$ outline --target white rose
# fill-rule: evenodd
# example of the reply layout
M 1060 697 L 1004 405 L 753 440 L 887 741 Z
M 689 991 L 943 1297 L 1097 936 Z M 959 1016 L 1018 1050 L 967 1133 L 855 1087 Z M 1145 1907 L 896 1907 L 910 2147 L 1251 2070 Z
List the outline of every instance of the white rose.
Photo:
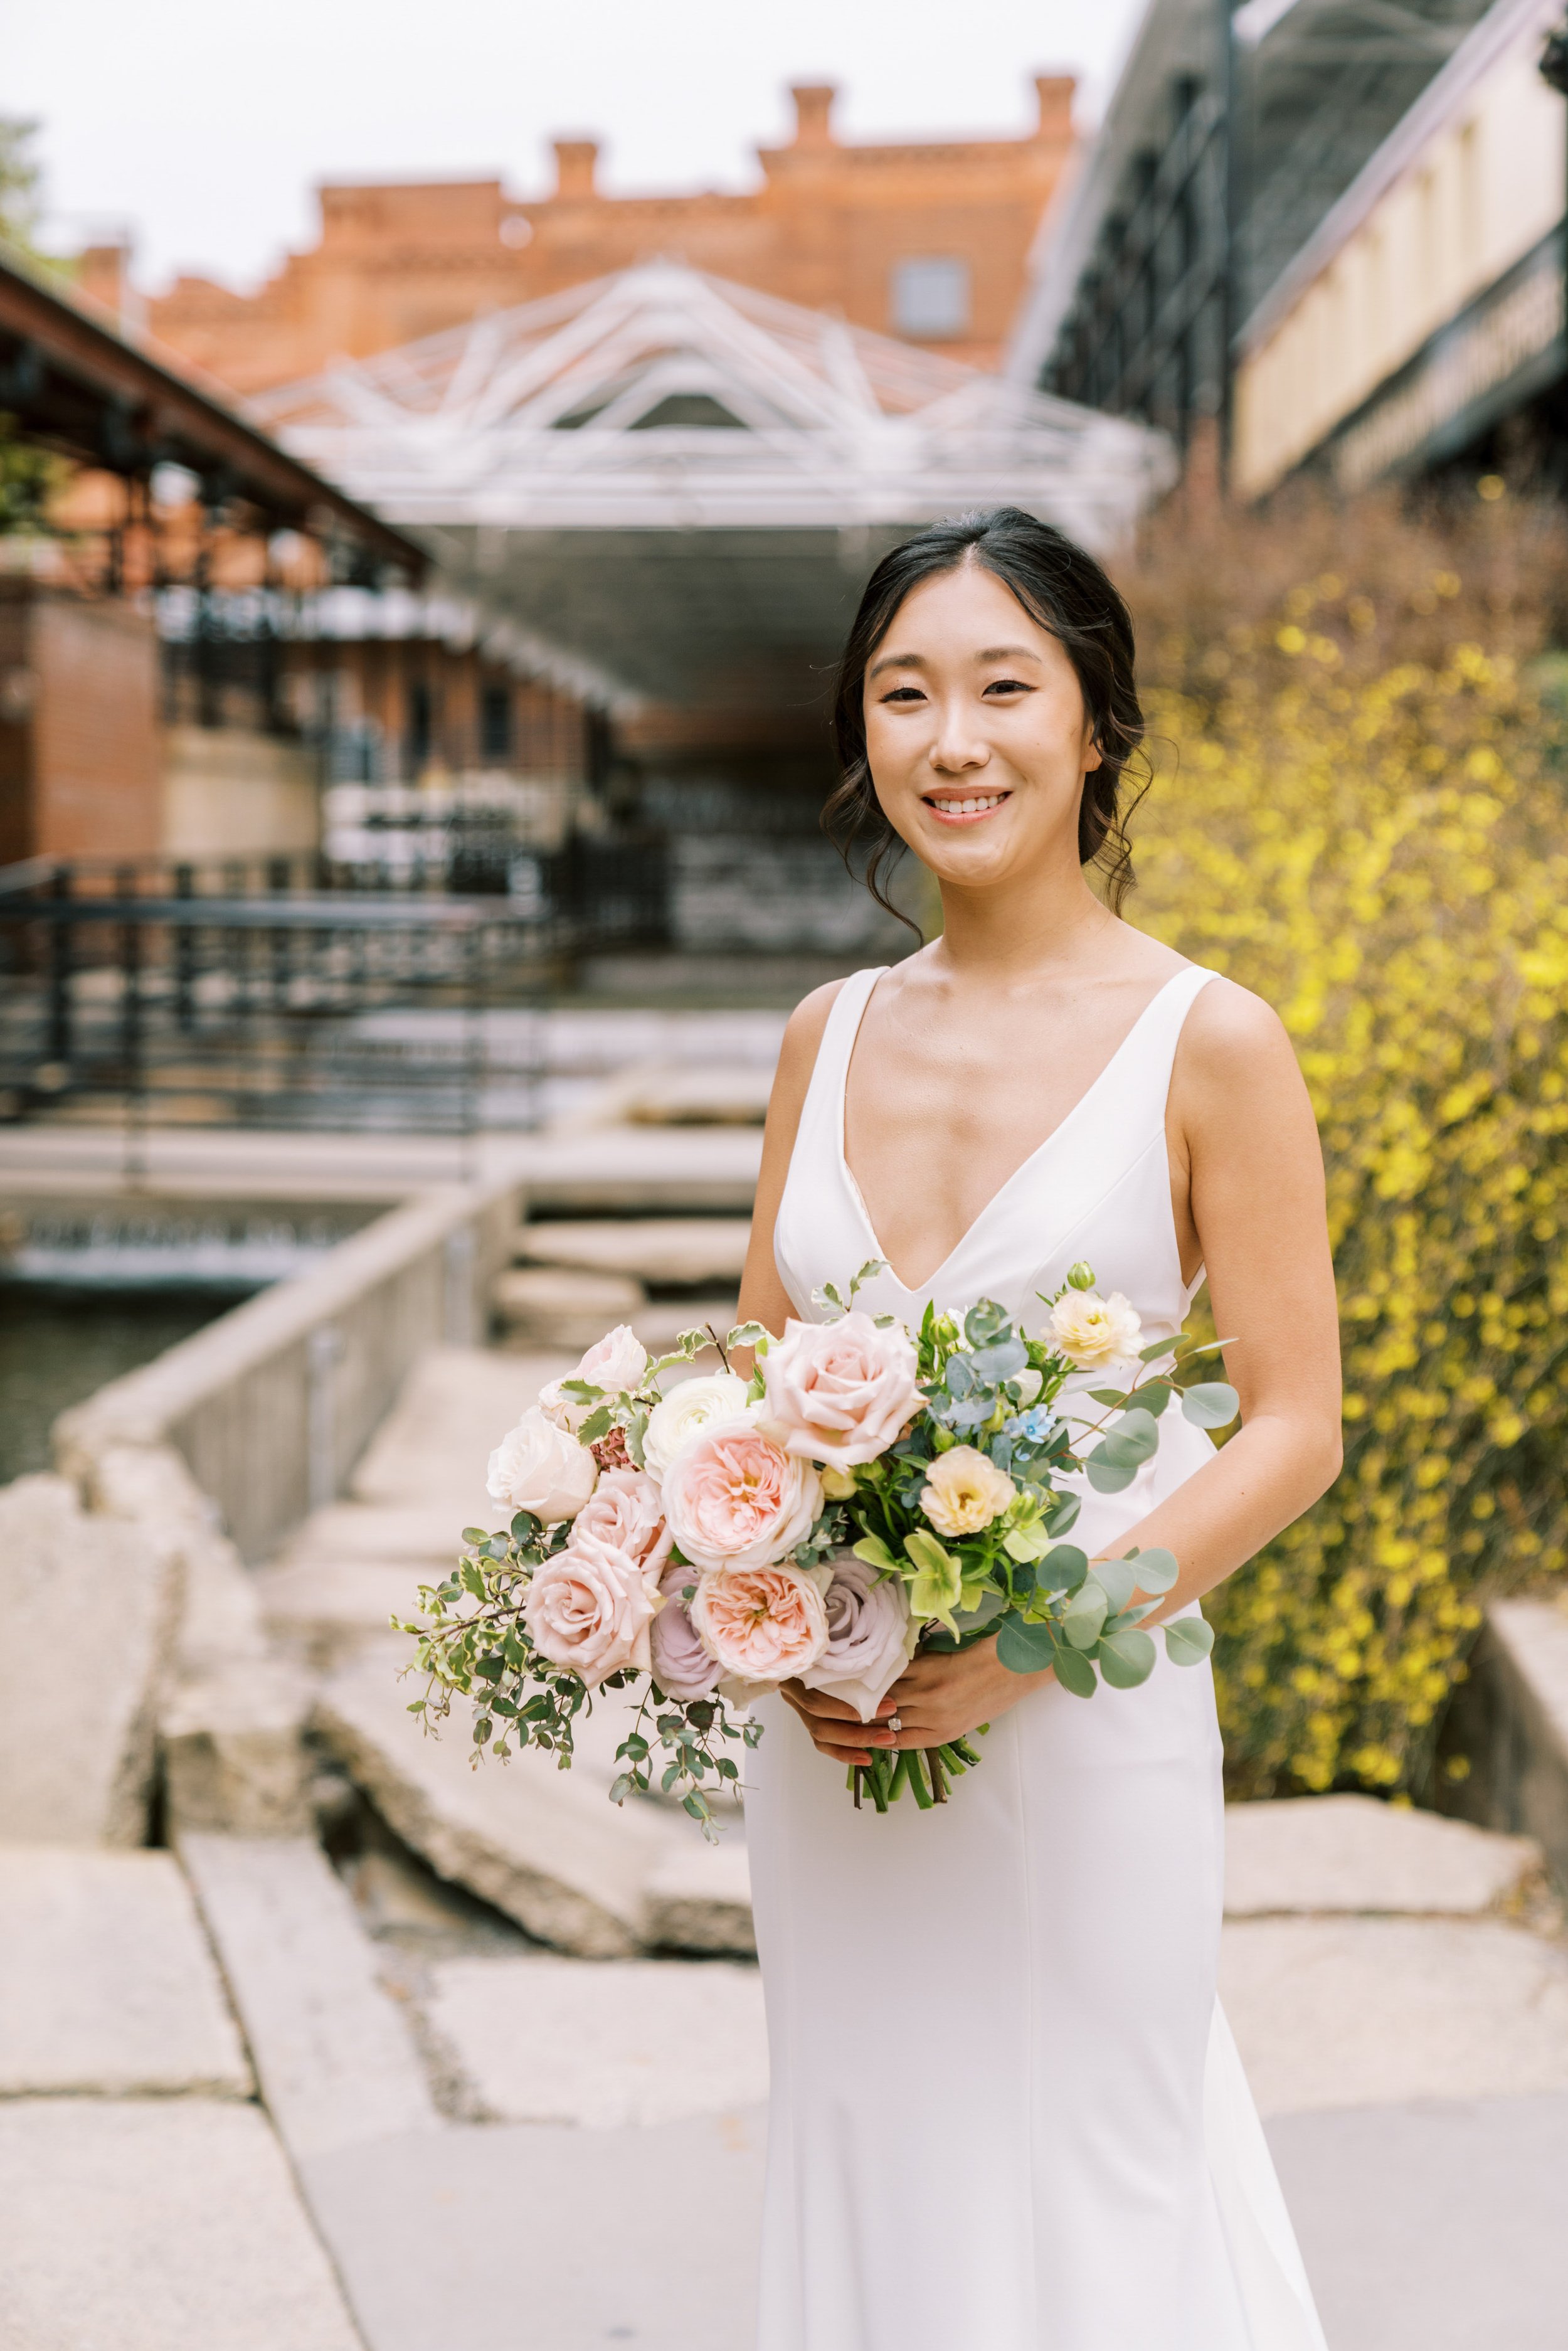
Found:
M 643 1379 L 649 1360 L 645 1350 L 629 1326 L 620 1324 L 587 1351 L 573 1373 L 565 1376 L 598 1388 L 607 1395 L 635 1390 Z M 539 1391 L 538 1406 L 556 1426 L 575 1432 L 598 1406 L 596 1403 L 566 1397 L 563 1380 L 551 1381 Z
M 529 1409 L 490 1456 L 486 1489 L 492 1498 L 552 1524 L 574 1518 L 592 1494 L 599 1472 L 591 1453 L 569 1432 L 558 1426 L 537 1405 Z
M 643 1440 L 643 1462 L 649 1474 L 661 1483 L 679 1451 L 712 1423 L 731 1418 L 747 1410 L 747 1384 L 735 1374 L 721 1373 L 695 1377 L 682 1383 L 652 1411 Z
M 1068 1290 L 1051 1309 L 1050 1333 L 1059 1348 L 1081 1369 L 1097 1368 L 1137 1354 L 1142 1331 L 1141 1318 L 1120 1291 L 1104 1300 L 1094 1293 Z

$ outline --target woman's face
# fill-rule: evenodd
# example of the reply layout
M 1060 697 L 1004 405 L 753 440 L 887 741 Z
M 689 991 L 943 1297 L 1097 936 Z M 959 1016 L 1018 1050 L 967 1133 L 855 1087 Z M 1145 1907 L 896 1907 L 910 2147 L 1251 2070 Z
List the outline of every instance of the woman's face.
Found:
M 941 881 L 982 887 L 1054 855 L 1069 855 L 1077 865 L 1077 824 L 1084 774 L 1100 766 L 1075 670 L 1059 641 L 1028 614 L 1001 580 L 976 562 L 922 582 L 907 596 L 868 664 L 863 691 L 868 759 L 877 798 L 892 827 Z

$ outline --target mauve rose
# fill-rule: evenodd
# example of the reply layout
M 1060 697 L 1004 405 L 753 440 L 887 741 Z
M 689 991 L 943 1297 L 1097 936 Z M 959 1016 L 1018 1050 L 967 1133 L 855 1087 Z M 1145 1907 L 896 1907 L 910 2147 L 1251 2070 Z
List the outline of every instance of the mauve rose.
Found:
M 789 1452 L 843 1470 L 872 1461 L 887 1449 L 919 1406 L 916 1356 L 907 1332 L 898 1323 L 879 1328 L 872 1317 L 857 1309 L 825 1325 L 788 1321 L 783 1338 L 770 1344 L 760 1360 L 765 1386 L 762 1422 Z
M 573 1373 L 564 1376 L 594 1386 L 607 1395 L 635 1390 L 643 1379 L 649 1360 L 645 1350 L 629 1326 L 620 1324 L 586 1352 Z M 539 1392 L 538 1405 L 553 1422 L 575 1433 L 598 1406 L 597 1401 L 587 1402 L 564 1395 L 562 1380 L 549 1383 Z
M 721 1566 L 759 1567 L 780 1558 L 810 1533 L 821 1508 L 821 1481 L 806 1461 L 791 1458 L 746 1414 L 710 1425 L 675 1457 L 663 1484 L 665 1514 L 676 1546 L 685 1559 L 705 1571 Z
M 804 1674 L 821 1655 L 828 1640 L 828 1619 L 816 1580 L 790 1565 L 728 1566 L 713 1570 L 700 1578 L 691 1607 L 692 1621 L 706 1649 L 726 1674 L 749 1685 L 770 1685 Z
M 600 1472 L 590 1451 L 567 1431 L 552 1423 L 537 1405 L 530 1407 L 488 1458 L 487 1490 L 492 1498 L 552 1524 L 574 1518 L 591 1495 Z
M 877 1569 L 851 1554 L 831 1560 L 832 1578 L 824 1599 L 830 1642 L 814 1665 L 801 1677 L 805 1684 L 854 1707 L 863 1723 L 871 1720 L 884 1696 L 913 1656 L 918 1628 L 910 1614 L 906 1586 L 901 1575 L 879 1577 Z
M 534 1645 L 546 1658 L 575 1673 L 591 1687 L 624 1666 L 651 1671 L 650 1630 L 661 1604 L 657 1573 L 601 1537 L 574 1534 L 567 1545 L 535 1570 L 524 1604 L 524 1620 Z
M 652 1669 L 655 1681 L 669 1698 L 685 1702 L 708 1697 L 717 1685 L 722 1668 L 704 1647 L 694 1625 L 685 1593 L 696 1585 L 698 1571 L 685 1564 L 674 1561 L 665 1566 L 659 1585 L 665 1603 L 651 1626 Z
M 658 1488 L 644 1473 L 628 1466 L 612 1468 L 601 1474 L 593 1494 L 573 1521 L 573 1542 L 589 1532 L 627 1553 L 643 1566 L 662 1570 L 672 1543 Z

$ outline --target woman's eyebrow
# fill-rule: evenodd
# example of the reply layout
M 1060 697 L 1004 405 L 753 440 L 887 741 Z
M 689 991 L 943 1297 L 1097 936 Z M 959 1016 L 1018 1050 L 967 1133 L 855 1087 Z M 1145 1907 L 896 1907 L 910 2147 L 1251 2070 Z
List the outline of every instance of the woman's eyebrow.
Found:
M 1020 645 L 1003 645 L 984 650 L 976 658 L 980 663 L 985 664 L 1006 659 L 1019 659 L 1038 662 L 1040 658 L 1038 653 L 1029 647 Z
M 867 673 L 868 680 L 873 679 L 884 670 L 899 667 L 918 669 L 926 666 L 924 657 L 915 653 L 895 653 L 883 655 L 871 665 Z

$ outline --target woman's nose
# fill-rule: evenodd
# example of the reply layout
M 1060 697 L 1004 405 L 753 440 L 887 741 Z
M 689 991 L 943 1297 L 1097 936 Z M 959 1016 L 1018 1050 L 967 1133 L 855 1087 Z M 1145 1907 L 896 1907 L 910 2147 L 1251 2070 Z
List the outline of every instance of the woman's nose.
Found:
M 967 714 L 960 708 L 947 707 L 941 712 L 936 736 L 930 751 L 931 765 L 946 772 L 981 768 L 989 761 L 989 747 Z

